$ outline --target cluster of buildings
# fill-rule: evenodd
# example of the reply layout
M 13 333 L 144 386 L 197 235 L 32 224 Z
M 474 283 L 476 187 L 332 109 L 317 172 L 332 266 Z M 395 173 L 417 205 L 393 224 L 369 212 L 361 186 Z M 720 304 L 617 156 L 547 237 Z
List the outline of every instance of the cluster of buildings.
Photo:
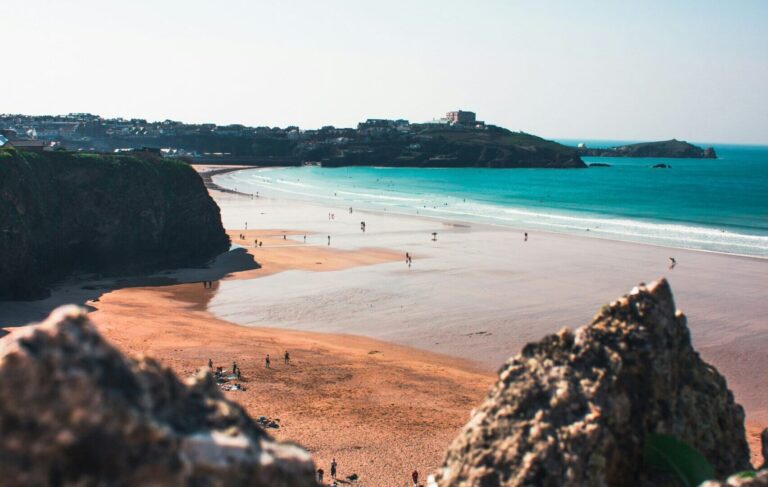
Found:
M 319 129 L 303 130 L 296 126 L 283 127 L 252 127 L 236 124 L 223 126 L 214 124 L 187 124 L 176 121 L 149 122 L 144 119 L 105 118 L 87 113 L 73 113 L 61 116 L 0 115 L 0 146 L 9 145 L 32 150 L 51 150 L 57 147 L 80 150 L 121 151 L 139 147 L 164 147 L 161 152 L 170 156 L 191 155 L 182 145 L 191 137 L 202 138 L 214 137 L 259 139 L 263 138 L 286 139 L 310 146 L 318 144 L 344 145 L 353 140 L 375 139 L 381 137 L 407 137 L 425 130 L 438 129 L 475 130 L 485 128 L 484 122 L 477 120 L 475 112 L 459 110 L 447 112 L 445 116 L 425 123 L 411 124 L 408 120 L 370 119 L 358 124 L 357 128 L 340 128 L 325 126 Z

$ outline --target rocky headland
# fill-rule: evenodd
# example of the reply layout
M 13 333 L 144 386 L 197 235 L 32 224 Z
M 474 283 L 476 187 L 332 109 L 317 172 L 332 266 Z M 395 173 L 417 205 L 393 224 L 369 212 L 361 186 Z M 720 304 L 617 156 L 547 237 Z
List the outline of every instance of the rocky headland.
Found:
M 202 265 L 229 248 L 229 241 L 221 222 L 219 208 L 207 192 L 199 175 L 186 163 L 155 157 L 138 157 L 98 154 L 82 154 L 62 151 L 46 152 L 29 152 L 3 148 L 0 155 L 0 299 L 40 298 L 54 281 L 74 272 L 85 272 L 101 274 L 142 273 L 165 268 Z

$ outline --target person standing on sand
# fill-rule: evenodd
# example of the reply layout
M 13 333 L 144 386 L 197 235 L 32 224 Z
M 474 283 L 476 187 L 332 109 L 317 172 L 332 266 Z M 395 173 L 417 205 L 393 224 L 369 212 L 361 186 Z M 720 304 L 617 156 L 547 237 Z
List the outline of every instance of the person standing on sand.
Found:
M 269 369 L 270 367 L 270 359 L 269 354 L 267 354 L 265 360 L 265 368 Z
M 331 478 L 335 479 L 336 477 L 337 467 L 337 463 L 335 459 L 336 458 L 333 458 L 331 464 L 331 468 L 330 472 Z
M 245 227 L 246 231 L 248 227 L 248 224 L 246 220 L 245 222 Z
M 327 240 L 328 240 L 328 244 L 326 245 L 330 246 L 331 241 L 331 237 L 332 236 L 328 235 Z
M 417 470 L 414 470 L 412 473 L 412 478 L 414 486 L 416 486 L 418 485 L 418 481 L 419 475 Z
M 527 242 L 528 240 L 528 234 L 526 231 L 524 234 L 524 241 Z
M 212 359 L 209 358 L 208 364 L 208 368 L 211 369 L 213 368 L 213 364 Z
M 284 355 L 284 359 L 285 365 L 289 365 L 290 361 L 290 356 L 288 351 L 285 351 Z
M 303 242 L 306 243 L 306 235 L 304 235 L 303 238 Z
M 318 468 L 317 473 L 317 479 L 319 483 L 322 483 L 323 481 L 324 475 L 324 471 L 322 468 Z
M 236 361 L 233 361 L 232 366 L 232 373 L 235 374 L 237 370 L 237 365 Z

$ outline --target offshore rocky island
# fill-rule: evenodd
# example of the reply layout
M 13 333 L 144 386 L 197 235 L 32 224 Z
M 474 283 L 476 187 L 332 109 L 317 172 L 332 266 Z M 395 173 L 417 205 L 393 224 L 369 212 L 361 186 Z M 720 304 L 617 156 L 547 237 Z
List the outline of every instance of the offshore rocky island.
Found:
M 571 147 L 523 132 L 516 132 L 478 120 L 474 112 L 459 110 L 449 112 L 443 117 L 424 123 L 411 123 L 407 120 L 369 119 L 353 128 L 339 128 L 328 125 L 315 130 L 303 130 L 298 127 L 250 127 L 242 125 L 188 124 L 175 121 L 151 122 L 141 119 L 106 119 L 90 114 L 74 114 L 58 116 L 1 115 L 0 123 L 0 146 L 5 141 L 19 148 L 42 149 L 56 147 L 75 151 L 118 152 L 143 148 L 172 157 L 181 157 L 196 163 L 294 166 L 309 163 L 329 167 L 352 166 L 422 167 L 551 168 L 585 168 L 582 156 L 670 157 L 714 157 L 714 151 L 678 141 L 656 142 L 600 150 Z

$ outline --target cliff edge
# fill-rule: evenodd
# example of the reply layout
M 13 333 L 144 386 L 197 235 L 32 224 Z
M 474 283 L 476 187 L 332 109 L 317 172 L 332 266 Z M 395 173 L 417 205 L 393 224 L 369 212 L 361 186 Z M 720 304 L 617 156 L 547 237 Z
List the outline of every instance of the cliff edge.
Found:
M 67 274 L 78 271 L 100 273 L 136 273 L 174 267 L 201 265 L 229 248 L 229 240 L 223 228 L 218 207 L 208 194 L 198 174 L 186 164 L 173 161 L 101 154 L 81 154 L 69 152 L 29 152 L 0 148 L 0 285 L 0 299 L 24 299 L 44 296 L 48 285 Z

